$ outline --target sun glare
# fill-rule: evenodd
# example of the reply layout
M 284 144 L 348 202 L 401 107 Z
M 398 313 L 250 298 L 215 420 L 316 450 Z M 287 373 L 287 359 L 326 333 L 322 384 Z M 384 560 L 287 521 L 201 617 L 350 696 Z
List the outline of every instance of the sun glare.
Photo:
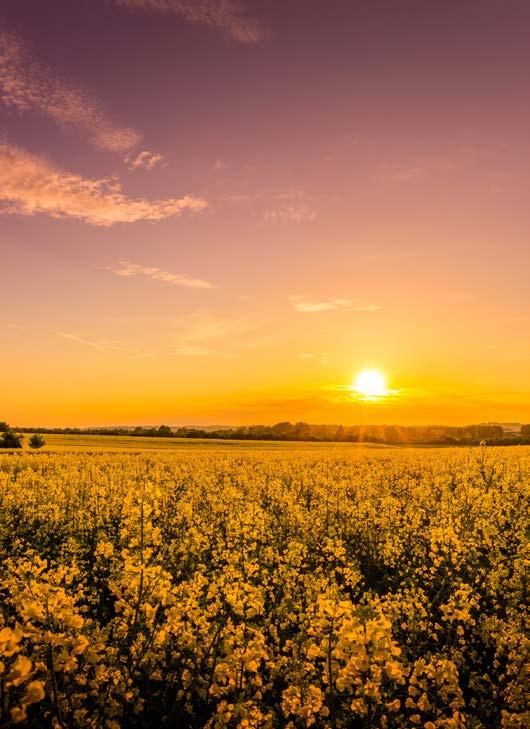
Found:
M 376 369 L 367 369 L 360 372 L 356 377 L 352 386 L 352 390 L 365 398 L 370 399 L 382 398 L 388 394 L 387 382 L 383 373 Z

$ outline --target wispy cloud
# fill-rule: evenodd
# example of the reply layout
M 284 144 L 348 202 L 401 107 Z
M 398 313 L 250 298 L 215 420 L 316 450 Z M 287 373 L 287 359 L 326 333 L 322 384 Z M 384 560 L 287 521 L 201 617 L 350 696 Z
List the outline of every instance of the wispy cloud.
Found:
M 321 353 L 303 352 L 298 355 L 302 359 L 318 361 L 321 365 L 327 366 L 331 364 L 327 353 Z
M 122 260 L 117 268 L 108 269 L 117 275 L 123 277 L 145 276 L 154 280 L 181 286 L 193 288 L 211 289 L 215 286 L 206 280 L 193 278 L 185 274 L 175 273 L 171 273 L 156 267 L 145 266 Z
M 141 134 L 134 129 L 117 126 L 108 116 L 97 101 L 89 94 L 62 79 L 58 72 L 38 62 L 33 55 L 30 48 L 18 34 L 10 32 L 0 32 L 0 98 L 7 107 L 23 112 L 28 111 L 35 111 L 50 118 L 62 126 L 74 128 L 87 136 L 94 145 L 113 152 L 127 152 L 141 140 Z
M 137 154 L 129 154 L 125 156 L 124 161 L 130 171 L 135 171 L 139 169 L 151 170 L 158 166 L 162 166 L 165 165 L 165 156 L 145 150 Z
M 102 353 L 117 353 L 135 360 L 144 360 L 156 358 L 158 355 L 153 352 L 147 352 L 124 346 L 118 340 L 90 340 L 71 332 L 67 332 L 59 330 L 51 329 L 49 333 L 61 338 Z
M 266 36 L 266 32 L 258 20 L 247 15 L 244 8 L 234 0 L 115 0 L 117 5 L 125 7 L 163 12 L 170 12 L 180 16 L 189 22 L 203 24 L 223 31 L 227 36 L 240 43 L 256 43 L 260 41 Z
M 301 203 L 299 204 L 292 204 L 284 205 L 278 208 L 268 210 L 264 213 L 264 217 L 267 222 L 276 223 L 283 223 L 288 222 L 301 223 L 310 221 L 316 219 L 316 213 L 306 204 Z
M 50 330 L 51 333 L 57 336 L 91 348 L 101 352 L 108 352 L 112 351 L 123 352 L 127 350 L 116 341 L 109 341 L 105 340 L 101 341 L 93 341 L 87 340 L 73 333 L 56 330 Z
M 271 187 L 248 191 L 237 193 L 232 193 L 226 196 L 227 200 L 235 204 L 246 204 L 261 208 L 260 214 L 261 220 L 271 224 L 302 223 L 313 221 L 317 216 L 316 212 L 307 200 L 304 190 L 300 188 L 290 188 L 284 189 Z
M 117 179 L 90 179 L 66 172 L 55 167 L 44 158 L 33 155 L 17 147 L 0 142 L 0 212 L 23 215 L 46 214 L 56 218 L 74 218 L 97 226 L 109 226 L 118 222 L 157 221 L 179 215 L 185 210 L 196 212 L 207 207 L 207 202 L 189 195 L 179 199 L 151 201 L 141 198 L 130 198 L 125 195 Z
M 358 304 L 352 307 L 354 311 L 361 312 L 366 312 L 368 313 L 373 312 L 377 312 L 382 310 L 382 306 L 371 304 Z
M 326 300 L 309 300 L 302 296 L 296 295 L 289 296 L 289 301 L 297 311 L 304 313 L 315 313 L 334 310 L 347 310 L 359 312 L 374 312 L 382 310 L 380 306 L 369 304 L 362 304 L 357 300 L 346 298 L 337 298 Z
M 178 335 L 179 341 L 184 342 L 209 342 L 221 339 L 225 341 L 233 336 L 239 343 L 251 334 L 255 333 L 262 327 L 262 321 L 251 314 L 231 317 L 220 316 L 204 312 L 197 312 L 187 317 Z
M 231 358 L 236 356 L 234 350 L 242 350 L 258 346 L 263 343 L 262 329 L 263 323 L 259 317 L 250 313 L 242 315 L 230 316 L 221 316 L 202 311 L 198 311 L 184 318 L 181 323 L 176 333 L 176 343 L 172 351 L 174 355 L 193 357 L 212 355 L 220 357 Z

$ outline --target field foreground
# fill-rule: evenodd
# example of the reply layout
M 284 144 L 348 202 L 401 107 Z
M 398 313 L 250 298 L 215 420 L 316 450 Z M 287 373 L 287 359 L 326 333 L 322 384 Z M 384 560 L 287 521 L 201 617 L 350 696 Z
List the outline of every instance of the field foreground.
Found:
M 240 449 L 149 451 L 141 453 L 14 453 L 0 456 L 0 727 L 23 721 L 29 727 L 141 727 L 320 727 L 362 729 L 522 729 L 530 724 L 526 671 L 530 646 L 526 631 L 530 448 L 440 450 L 312 448 L 271 451 L 246 446 Z

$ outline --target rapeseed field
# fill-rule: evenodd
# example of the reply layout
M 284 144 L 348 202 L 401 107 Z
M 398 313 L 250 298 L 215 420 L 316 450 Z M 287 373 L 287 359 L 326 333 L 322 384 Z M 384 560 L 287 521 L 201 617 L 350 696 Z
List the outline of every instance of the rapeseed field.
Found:
M 528 699 L 528 513 L 530 448 L 348 451 L 344 450 L 265 451 L 254 450 L 123 453 L 13 453 L 0 456 L 0 726 L 106 729 L 160 727 L 208 728 L 453 729 L 523 729 L 530 726 Z

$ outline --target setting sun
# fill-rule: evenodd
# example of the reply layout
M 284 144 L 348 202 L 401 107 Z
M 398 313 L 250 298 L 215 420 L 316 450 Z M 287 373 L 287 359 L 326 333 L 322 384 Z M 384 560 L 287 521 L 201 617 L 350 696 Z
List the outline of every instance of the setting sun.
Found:
M 353 384 L 352 389 L 359 394 L 367 398 L 379 398 L 387 395 L 388 391 L 386 379 L 383 373 L 376 369 L 365 369 L 357 375 Z

